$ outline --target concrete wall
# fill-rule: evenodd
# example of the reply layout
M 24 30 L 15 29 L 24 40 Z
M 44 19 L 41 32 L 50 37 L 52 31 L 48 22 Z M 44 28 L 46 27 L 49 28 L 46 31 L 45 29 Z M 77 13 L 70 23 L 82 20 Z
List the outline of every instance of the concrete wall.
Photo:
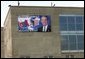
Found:
M 4 24 L 4 54 L 5 58 L 9 58 L 12 57 L 12 42 L 11 29 L 11 11 L 9 10 L 5 21 Z
M 12 32 L 13 42 L 13 56 L 16 57 L 16 56 L 19 57 L 23 55 L 34 57 L 41 57 L 49 55 L 54 55 L 52 56 L 57 55 L 61 54 L 60 53 L 59 50 L 60 52 L 60 43 L 59 43 L 58 42 L 61 41 L 59 39 L 59 35 L 57 35 L 58 31 L 58 26 L 55 26 L 58 25 L 58 20 L 56 21 L 57 23 L 55 24 L 54 22 L 55 22 L 56 16 L 53 16 L 54 12 L 54 9 L 48 8 L 43 9 L 45 8 L 20 8 L 22 7 L 18 8 L 15 7 L 10 9 L 14 12 L 10 13 L 13 15 L 12 18 L 12 30 L 13 34 Z M 40 32 L 19 32 L 17 28 L 17 21 L 18 15 L 50 15 L 51 16 L 51 20 L 54 24 L 52 24 L 52 31 L 53 32 L 46 32 L 48 33 Z M 56 44 L 56 41 L 58 43 L 58 44 Z M 53 22 L 52 20 L 54 20 Z M 56 28 L 56 32 L 55 30 Z
M 84 9 L 82 8 L 67 8 L 61 7 L 63 8 L 58 7 L 54 8 L 48 7 L 10 7 L 11 13 L 11 23 L 12 39 L 12 57 L 17 57 L 28 56 L 37 58 L 38 57 L 51 56 L 49 55 L 60 58 L 63 57 L 67 56 L 63 54 L 61 52 L 61 44 L 60 40 L 59 25 L 59 14 L 78 14 L 82 15 L 81 14 L 83 15 Z M 21 15 L 50 15 L 51 17 L 51 30 L 53 31 L 49 32 L 44 32 L 46 33 L 42 32 L 19 32 L 17 27 L 18 25 L 18 16 Z M 82 57 L 81 55 L 80 57 Z
M 1 58 L 4 58 L 4 27 L 1 27 Z

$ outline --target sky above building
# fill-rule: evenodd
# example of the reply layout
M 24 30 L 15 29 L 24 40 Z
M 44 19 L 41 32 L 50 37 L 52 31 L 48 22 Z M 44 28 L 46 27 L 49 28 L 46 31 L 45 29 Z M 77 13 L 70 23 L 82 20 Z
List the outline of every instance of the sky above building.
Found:
M 56 7 L 62 7 L 60 6 L 65 7 L 84 7 L 84 1 L 19 1 L 20 2 L 20 6 L 51 6 L 51 3 L 56 5 L 54 6 Z M 18 5 L 18 1 L 5 1 L 1 1 L 1 27 L 5 26 L 4 25 L 4 22 L 8 11 L 9 9 L 8 5 L 9 7 L 9 5 L 16 6 Z

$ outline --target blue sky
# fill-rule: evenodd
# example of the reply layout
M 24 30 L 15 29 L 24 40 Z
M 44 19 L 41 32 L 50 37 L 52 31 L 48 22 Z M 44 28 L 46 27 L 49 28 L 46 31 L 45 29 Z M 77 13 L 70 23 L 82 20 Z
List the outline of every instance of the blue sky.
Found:
M 67 7 L 84 7 L 84 1 L 19 1 L 20 2 L 20 6 L 51 6 L 51 2 L 56 5 L 54 6 L 56 7 L 60 7 L 58 6 Z M 5 26 L 3 24 L 5 20 L 7 13 L 9 9 L 8 5 L 17 6 L 18 4 L 17 5 L 18 1 L 5 1 L 1 1 L 1 27 Z

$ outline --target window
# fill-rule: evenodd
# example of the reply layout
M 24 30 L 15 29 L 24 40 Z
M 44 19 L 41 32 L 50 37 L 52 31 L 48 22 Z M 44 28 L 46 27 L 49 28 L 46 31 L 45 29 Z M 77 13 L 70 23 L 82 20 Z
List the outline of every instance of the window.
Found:
M 75 17 L 73 16 L 68 16 L 68 24 L 75 24 Z
M 60 18 L 60 30 L 62 31 L 66 31 L 67 29 L 67 17 L 63 16 L 61 17 Z
M 82 49 L 80 50 L 84 49 L 84 36 L 82 35 L 77 35 L 78 45 L 78 50 L 79 50 Z
M 68 31 L 75 31 L 75 24 L 68 24 Z
M 61 38 L 60 36 L 61 40 L 61 50 L 64 51 L 74 51 L 79 50 L 77 51 L 82 50 L 84 50 L 84 33 L 83 35 L 84 31 L 84 19 L 83 15 L 60 15 L 59 19 L 60 21 L 59 22 L 60 32 Z M 73 56 L 72 55 L 72 57 L 73 57 Z
M 84 17 L 80 15 L 79 17 L 79 15 L 77 16 L 78 15 L 70 16 L 66 15 L 68 16 L 60 16 L 59 18 L 60 22 L 59 20 L 60 31 L 76 31 L 74 30 L 78 31 L 82 31 L 84 27 Z
M 66 24 L 67 22 L 67 17 L 63 16 L 61 16 L 60 19 L 60 23 L 62 24 Z
M 76 35 L 69 35 L 69 49 L 72 50 L 76 50 Z
M 76 23 L 83 23 L 83 17 L 81 16 L 76 16 Z
M 84 16 L 82 16 L 82 19 L 84 25 Z
M 62 39 L 61 42 L 61 47 L 62 45 L 61 49 L 64 50 L 68 50 L 68 36 L 66 35 L 64 35 L 60 38 Z
M 67 31 L 67 24 L 60 24 L 60 30 L 63 31 L 61 30 L 66 31 Z
M 76 31 L 82 31 L 83 29 L 83 24 L 76 24 Z
M 76 35 L 61 35 L 61 50 L 83 50 L 84 48 L 84 35 L 77 35 L 77 37 L 76 39 Z

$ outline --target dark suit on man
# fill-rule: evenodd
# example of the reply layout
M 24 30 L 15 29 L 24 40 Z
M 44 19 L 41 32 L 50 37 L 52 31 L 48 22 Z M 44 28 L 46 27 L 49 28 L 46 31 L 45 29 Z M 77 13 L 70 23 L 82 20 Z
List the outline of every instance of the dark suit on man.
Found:
M 46 32 L 51 32 L 51 26 L 49 25 L 48 24 Z M 43 32 L 43 26 L 42 26 L 38 28 L 38 32 Z

